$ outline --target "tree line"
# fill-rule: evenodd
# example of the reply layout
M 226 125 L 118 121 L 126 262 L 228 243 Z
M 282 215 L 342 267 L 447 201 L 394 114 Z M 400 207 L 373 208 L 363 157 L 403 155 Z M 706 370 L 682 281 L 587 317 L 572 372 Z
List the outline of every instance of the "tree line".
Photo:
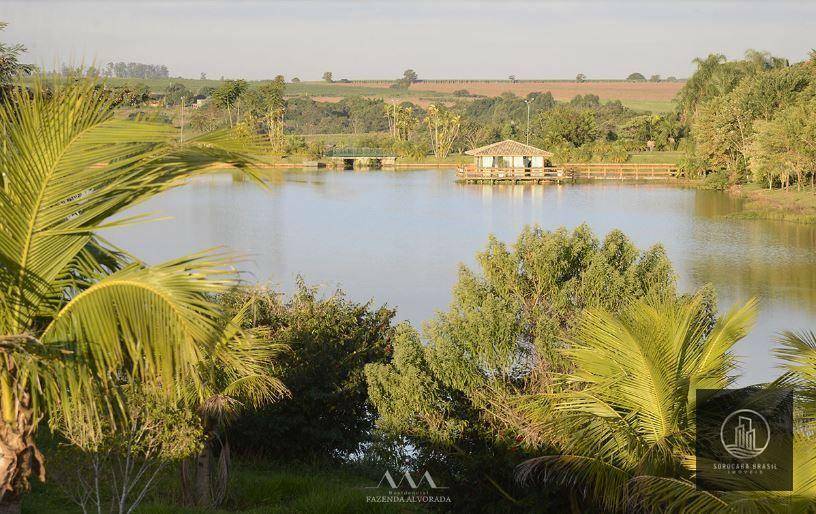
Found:
M 407 101 L 400 102 L 354 96 L 335 102 L 322 102 L 306 97 L 286 97 L 284 77 L 280 76 L 253 87 L 245 80 L 226 80 L 217 87 L 207 86 L 191 92 L 180 82 L 169 84 L 159 102 L 166 107 L 199 103 L 194 111 L 189 112 L 187 122 L 194 131 L 211 130 L 240 124 L 252 132 L 267 135 L 274 153 L 285 155 L 305 152 L 317 159 L 328 147 L 318 139 L 307 145 L 301 135 L 337 134 L 364 135 L 354 144 L 391 150 L 400 156 L 420 159 L 429 155 L 441 157 L 505 139 L 527 140 L 528 124 L 530 143 L 553 151 L 558 162 L 601 160 L 619 162 L 627 160 L 629 152 L 641 150 L 676 150 L 681 143 L 685 130 L 677 114 L 651 114 L 625 107 L 620 101 L 601 101 L 597 95 L 578 95 L 569 102 L 557 102 L 550 93 L 531 93 L 523 98 L 507 92 L 497 97 L 436 103 L 426 108 Z M 111 87 L 111 91 L 126 107 L 141 107 L 150 100 L 149 87 L 137 84 Z
M 798 191 L 813 181 L 816 164 L 816 55 L 812 52 L 808 60 L 793 65 L 786 59 L 773 56 L 766 52 L 748 51 L 743 60 L 727 61 L 723 55 L 715 54 L 696 60 L 697 70 L 678 94 L 678 112 L 691 137 L 683 168 L 691 175 L 709 174 L 709 183 L 722 188 L 751 181 L 772 188 L 790 189 L 794 185 Z

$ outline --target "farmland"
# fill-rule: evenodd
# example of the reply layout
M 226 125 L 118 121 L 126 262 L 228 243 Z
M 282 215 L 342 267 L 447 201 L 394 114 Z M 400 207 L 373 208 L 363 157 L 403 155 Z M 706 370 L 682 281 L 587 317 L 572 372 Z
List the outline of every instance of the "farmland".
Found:
M 467 101 L 475 96 L 495 97 L 509 91 L 518 96 L 525 96 L 532 92 L 550 92 L 557 101 L 568 101 L 577 95 L 595 94 L 603 101 L 619 100 L 628 108 L 658 112 L 667 112 L 673 109 L 673 100 L 685 82 L 656 82 L 592 81 L 580 82 L 561 80 L 524 81 L 515 82 L 496 80 L 421 81 L 413 84 L 408 88 L 391 88 L 392 81 L 360 81 L 347 82 L 306 81 L 297 83 L 286 83 L 286 96 L 308 96 L 317 101 L 334 102 L 353 96 L 372 98 L 394 99 L 411 102 L 424 107 L 435 102 L 452 103 L 456 101 Z M 171 83 L 178 82 L 194 92 L 203 86 L 218 87 L 220 80 L 175 78 L 157 79 L 126 79 L 114 78 L 109 80 L 115 85 L 130 83 L 145 83 L 155 92 L 163 92 Z M 470 97 L 454 96 L 454 91 L 466 90 Z M 265 81 L 250 81 L 250 88 L 259 85 Z

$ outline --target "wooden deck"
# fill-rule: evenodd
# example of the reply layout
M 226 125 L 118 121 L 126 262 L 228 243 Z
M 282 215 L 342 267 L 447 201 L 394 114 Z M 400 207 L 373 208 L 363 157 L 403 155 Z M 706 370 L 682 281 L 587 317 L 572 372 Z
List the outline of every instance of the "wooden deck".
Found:
M 476 168 L 471 165 L 457 168 L 457 181 L 467 183 L 532 183 L 559 182 L 567 180 L 669 180 L 677 174 L 677 166 L 673 164 L 600 163 L 599 163 L 566 163 L 558 166 L 539 168 Z

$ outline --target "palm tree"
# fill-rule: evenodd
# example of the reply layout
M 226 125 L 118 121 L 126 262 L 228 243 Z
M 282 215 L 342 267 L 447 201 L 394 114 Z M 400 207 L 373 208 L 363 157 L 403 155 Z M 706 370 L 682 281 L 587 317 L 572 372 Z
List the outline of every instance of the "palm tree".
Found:
M 247 145 L 227 132 L 205 134 L 178 144 L 177 130 L 167 124 L 117 118 L 112 97 L 97 83 L 88 80 L 45 87 L 40 79 L 31 86 L 14 88 L 0 105 L 0 123 L 4 128 L 3 150 L 0 154 L 0 413 L 0 502 L 6 510 L 15 510 L 32 474 L 44 479 L 44 460 L 32 437 L 40 419 L 58 417 L 67 424 L 103 418 L 120 403 L 107 387 L 113 375 L 158 384 L 169 394 L 182 396 L 182 384 L 199 383 L 196 371 L 213 333 L 220 331 L 221 310 L 211 296 L 228 290 L 235 281 L 230 256 L 208 252 L 150 266 L 106 241 L 97 233 L 102 229 L 140 221 L 140 217 L 112 217 L 141 201 L 174 187 L 216 162 L 233 162 L 243 168 L 249 161 L 239 151 Z M 92 399 L 100 394 L 108 394 L 107 409 L 98 409 Z
M 256 301 L 253 296 L 242 304 L 232 318 L 225 318 L 203 349 L 204 355 L 198 366 L 198 372 L 201 379 L 201 389 L 190 390 L 196 410 L 201 418 L 205 438 L 202 449 L 195 461 L 195 473 L 191 469 L 190 460 L 182 464 L 182 484 L 187 500 L 204 507 L 216 506 L 222 502 L 226 494 L 229 475 L 230 457 L 229 443 L 226 437 L 225 429 L 248 403 L 256 408 L 288 394 L 288 390 L 275 376 L 275 357 L 285 349 L 284 345 L 273 342 L 266 327 L 245 327 L 250 324 L 250 318 Z M 218 457 L 218 471 L 214 480 L 212 474 L 212 464 L 216 449 L 220 449 Z M 241 293 L 227 295 L 228 299 L 241 297 Z
M 605 510 L 620 511 L 647 509 L 659 488 L 670 488 L 673 497 L 683 497 L 689 508 L 706 509 L 712 505 L 723 506 L 722 499 L 695 489 L 687 462 L 693 452 L 695 389 L 723 388 L 732 383 L 734 362 L 729 349 L 748 332 L 755 316 L 754 300 L 716 320 L 700 295 L 691 298 L 649 298 L 635 301 L 616 316 L 602 310 L 589 310 L 582 314 L 570 345 L 564 352 L 574 367 L 560 378 L 561 390 L 548 397 L 533 397 L 522 400 L 522 410 L 529 419 L 534 434 L 553 445 L 559 454 L 530 459 L 520 467 L 520 478 L 527 479 L 540 474 L 545 479 L 581 492 Z
M 813 436 L 816 425 L 816 333 L 803 333 L 785 332 L 780 342 L 782 346 L 775 352 L 784 361 L 787 374 L 773 383 L 767 385 L 766 389 L 781 387 L 792 388 L 796 393 L 793 450 L 792 491 L 744 491 L 720 493 L 716 496 L 697 496 L 698 511 L 709 512 L 723 511 L 752 513 L 761 512 L 784 512 L 788 514 L 806 514 L 816 511 L 816 440 Z M 651 506 L 658 505 L 665 511 L 680 511 L 687 507 L 691 492 L 678 486 L 678 481 L 649 477 L 643 479 L 644 491 L 644 502 Z

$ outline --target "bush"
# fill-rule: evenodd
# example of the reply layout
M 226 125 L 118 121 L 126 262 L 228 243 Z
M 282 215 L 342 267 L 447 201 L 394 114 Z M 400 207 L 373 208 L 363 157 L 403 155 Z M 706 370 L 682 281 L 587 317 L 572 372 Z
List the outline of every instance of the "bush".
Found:
M 729 185 L 729 181 L 728 174 L 724 171 L 719 171 L 708 174 L 705 178 L 702 186 L 704 189 L 719 190 L 726 190 Z
M 248 410 L 232 427 L 230 435 L 234 450 L 240 453 L 268 456 L 275 459 L 304 460 L 333 458 L 342 459 L 368 439 L 374 424 L 374 416 L 368 404 L 364 368 L 365 364 L 383 362 L 390 350 L 391 324 L 395 312 L 383 306 L 373 309 L 370 303 L 362 304 L 348 301 L 340 291 L 327 298 L 318 298 L 316 289 L 307 287 L 300 280 L 296 291 L 287 302 L 279 294 L 266 290 L 239 290 L 223 300 L 230 305 L 238 305 L 250 295 L 258 297 L 253 318 L 255 325 L 268 328 L 276 340 L 289 346 L 290 352 L 280 359 L 280 377 L 291 393 L 291 397 L 257 410 Z
M 678 162 L 679 175 L 688 178 L 697 178 L 703 175 L 706 170 L 706 160 L 691 153 L 687 153 Z

